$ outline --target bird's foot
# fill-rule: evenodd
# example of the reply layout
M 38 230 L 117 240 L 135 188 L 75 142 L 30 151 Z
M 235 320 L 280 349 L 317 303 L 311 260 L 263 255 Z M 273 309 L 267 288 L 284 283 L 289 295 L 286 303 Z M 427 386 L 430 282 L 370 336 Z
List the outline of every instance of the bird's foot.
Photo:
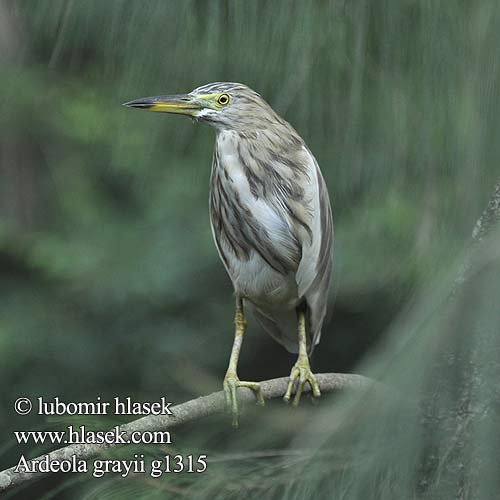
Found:
M 257 400 L 257 404 L 261 406 L 265 404 L 260 384 L 256 382 L 240 381 L 236 373 L 228 372 L 224 379 L 223 386 L 228 410 L 232 415 L 232 424 L 233 428 L 238 428 L 238 420 L 239 414 L 236 388 L 240 387 L 246 387 L 254 391 Z
M 317 398 L 321 396 L 320 390 L 314 375 L 311 370 L 308 358 L 302 359 L 299 358 L 291 371 L 288 386 L 284 397 L 284 401 L 289 404 L 291 397 L 295 385 L 297 385 L 292 405 L 298 407 L 305 384 L 308 383 L 311 388 L 313 397 Z

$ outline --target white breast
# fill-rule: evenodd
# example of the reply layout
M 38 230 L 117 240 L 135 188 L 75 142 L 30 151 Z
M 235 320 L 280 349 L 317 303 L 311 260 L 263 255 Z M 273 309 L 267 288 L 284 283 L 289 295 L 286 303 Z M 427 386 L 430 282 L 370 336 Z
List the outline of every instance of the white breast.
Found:
M 217 139 L 217 145 L 220 163 L 227 173 L 227 177 L 221 175 L 221 180 L 227 192 L 233 191 L 238 198 L 240 204 L 249 210 L 265 231 L 270 236 L 272 245 L 276 248 L 276 252 L 282 254 L 290 251 L 290 243 L 291 233 L 287 223 L 279 214 L 276 209 L 263 198 L 258 198 L 252 194 L 248 180 L 238 154 L 234 133 L 230 131 L 219 132 Z M 255 250 L 248 260 L 240 260 L 229 248 L 225 248 L 224 253 L 228 261 L 230 269 L 228 269 L 236 291 L 258 305 L 272 306 L 273 304 L 290 307 L 295 307 L 298 296 L 294 273 L 290 273 L 285 276 L 273 269 Z

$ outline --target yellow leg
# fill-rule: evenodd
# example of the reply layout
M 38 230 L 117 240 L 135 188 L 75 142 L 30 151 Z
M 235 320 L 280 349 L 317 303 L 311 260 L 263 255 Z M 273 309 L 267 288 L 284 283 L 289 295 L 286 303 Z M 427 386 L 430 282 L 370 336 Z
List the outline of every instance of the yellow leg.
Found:
M 264 405 L 264 398 L 259 384 L 255 382 L 240 381 L 237 374 L 237 366 L 242 343 L 247 323 L 244 315 L 242 299 L 237 297 L 236 302 L 235 325 L 235 335 L 233 344 L 228 368 L 224 379 L 223 386 L 225 394 L 227 407 L 232 414 L 232 424 L 234 428 L 238 428 L 238 417 L 239 415 L 236 391 L 237 387 L 247 387 L 254 391 L 257 399 L 257 404 Z
M 308 382 L 312 390 L 312 394 L 316 398 L 321 396 L 321 392 L 314 376 L 311 370 L 307 352 L 306 327 L 306 317 L 304 309 L 298 310 L 298 327 L 299 353 L 297 361 L 291 371 L 288 386 L 284 398 L 285 402 L 289 403 L 295 383 L 297 386 L 293 403 L 294 407 L 299 404 L 305 384 Z

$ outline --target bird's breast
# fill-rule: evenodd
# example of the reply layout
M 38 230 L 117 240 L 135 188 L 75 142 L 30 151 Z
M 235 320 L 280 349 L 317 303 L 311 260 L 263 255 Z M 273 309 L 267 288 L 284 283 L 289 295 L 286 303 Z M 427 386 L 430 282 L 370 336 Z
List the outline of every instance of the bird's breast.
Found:
M 294 277 L 300 258 L 300 249 L 285 216 L 273 199 L 258 193 L 252 186 L 259 182 L 257 170 L 249 164 L 236 138 L 229 134 L 217 140 L 211 184 L 211 218 L 213 231 L 219 252 L 225 264 L 236 291 L 256 302 L 260 300 L 280 302 L 295 302 L 297 293 Z

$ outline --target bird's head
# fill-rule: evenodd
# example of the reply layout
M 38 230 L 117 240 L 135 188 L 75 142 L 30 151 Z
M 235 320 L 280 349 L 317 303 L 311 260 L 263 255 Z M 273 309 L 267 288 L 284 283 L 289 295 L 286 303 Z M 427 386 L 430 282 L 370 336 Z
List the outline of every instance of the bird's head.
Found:
M 217 82 L 201 86 L 186 94 L 157 96 L 137 99 L 123 104 L 126 106 L 153 111 L 186 115 L 198 121 L 204 121 L 218 129 L 242 129 L 257 128 L 271 119 L 281 120 L 259 94 L 242 83 Z

